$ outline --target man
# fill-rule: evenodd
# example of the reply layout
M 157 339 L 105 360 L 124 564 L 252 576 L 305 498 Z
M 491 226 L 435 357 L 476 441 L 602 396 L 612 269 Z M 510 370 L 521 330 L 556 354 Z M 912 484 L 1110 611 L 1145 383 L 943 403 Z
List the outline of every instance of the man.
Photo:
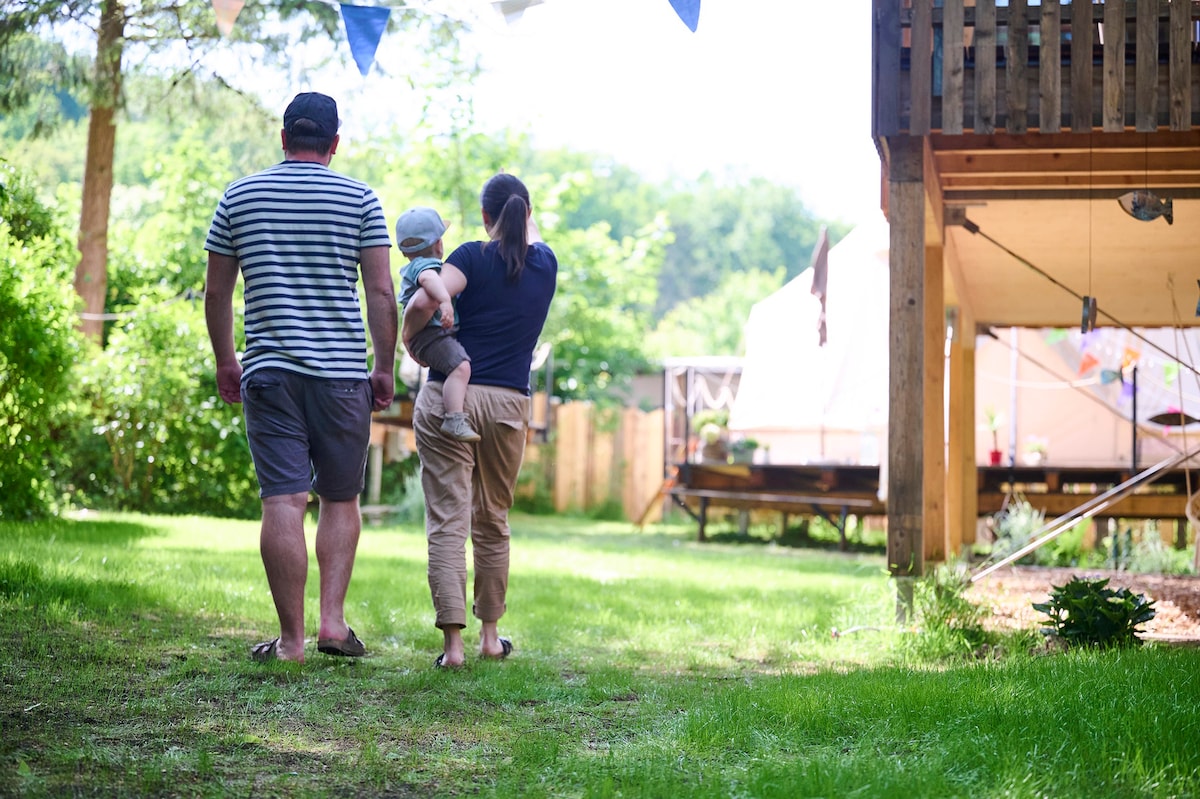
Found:
M 284 162 L 229 184 L 218 206 L 207 237 L 208 260 L 205 313 L 216 361 L 218 390 L 223 401 L 243 404 L 248 439 L 262 497 L 261 553 L 280 624 L 280 636 L 252 647 L 252 659 L 304 662 L 304 592 L 308 566 L 304 519 L 310 487 L 321 500 L 315 545 L 320 577 L 319 652 L 360 657 L 366 649 L 344 619 L 344 604 L 362 525 L 357 498 L 363 489 L 372 410 L 386 409 L 393 399 L 397 312 L 390 268 L 390 236 L 382 207 L 370 187 L 328 168 L 339 142 L 337 106 L 333 98 L 317 93 L 300 93 L 285 110 L 281 135 Z M 239 364 L 234 342 L 232 299 L 240 270 L 244 283 L 246 347 Z M 360 269 L 374 360 L 368 374 L 365 334 L 357 285 Z

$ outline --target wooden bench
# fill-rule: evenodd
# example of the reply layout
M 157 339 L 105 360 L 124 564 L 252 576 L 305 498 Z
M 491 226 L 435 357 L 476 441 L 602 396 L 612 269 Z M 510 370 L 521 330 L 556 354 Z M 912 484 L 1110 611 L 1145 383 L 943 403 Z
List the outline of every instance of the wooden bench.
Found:
M 852 509 L 864 513 L 880 514 L 884 512 L 882 504 L 875 498 L 847 496 L 692 488 L 681 486 L 668 490 L 668 496 L 698 523 L 697 537 L 699 541 L 705 541 L 709 507 L 725 507 L 743 511 L 742 522 L 744 528 L 749 510 L 760 509 L 778 510 L 786 514 L 791 513 L 819 516 L 834 525 L 839 532 L 840 548 L 844 551 L 847 547 L 845 528 L 847 517 Z M 836 518 L 830 511 L 837 512 Z

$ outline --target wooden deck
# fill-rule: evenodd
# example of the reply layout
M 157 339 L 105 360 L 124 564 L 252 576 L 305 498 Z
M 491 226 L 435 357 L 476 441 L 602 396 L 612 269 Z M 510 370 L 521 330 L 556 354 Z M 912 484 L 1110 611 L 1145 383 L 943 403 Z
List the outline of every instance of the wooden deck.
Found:
M 886 504 L 878 499 L 879 468 L 872 466 L 806 465 L 678 464 L 678 480 L 668 494 L 698 522 L 698 540 L 705 540 L 709 509 L 717 507 L 744 510 L 761 509 L 778 510 L 784 513 L 827 518 L 844 531 L 845 516 L 886 515 Z M 978 511 L 981 516 L 995 514 L 1007 500 L 1018 493 L 1049 518 L 1059 517 L 1135 475 L 1130 467 L 1070 467 L 1048 466 L 978 467 Z M 1200 472 L 1192 474 L 1177 468 L 1114 505 L 1106 517 L 1185 520 L 1190 476 L 1191 491 L 1200 489 Z

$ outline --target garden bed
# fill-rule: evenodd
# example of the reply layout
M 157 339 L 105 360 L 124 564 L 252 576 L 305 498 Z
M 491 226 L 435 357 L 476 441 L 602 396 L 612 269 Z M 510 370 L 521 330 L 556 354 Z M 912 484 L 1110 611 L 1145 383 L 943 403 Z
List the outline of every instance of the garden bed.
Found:
M 1033 629 L 1042 627 L 1047 620 L 1045 615 L 1033 609 L 1033 603 L 1047 601 L 1054 586 L 1061 586 L 1076 576 L 1086 579 L 1109 579 L 1109 588 L 1126 588 L 1155 601 L 1156 616 L 1141 628 L 1144 632 L 1143 639 L 1200 644 L 1200 576 L 1140 574 L 1114 570 L 1023 566 L 1017 566 L 999 570 L 972 585 L 966 593 L 967 598 L 989 611 L 985 624 L 1000 629 L 1026 628 Z

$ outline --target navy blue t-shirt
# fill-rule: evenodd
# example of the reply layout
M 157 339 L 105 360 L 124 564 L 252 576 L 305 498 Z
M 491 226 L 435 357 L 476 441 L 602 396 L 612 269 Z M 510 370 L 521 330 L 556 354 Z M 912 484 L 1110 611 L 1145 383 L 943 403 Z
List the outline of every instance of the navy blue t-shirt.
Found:
M 460 325 L 456 336 L 471 358 L 471 384 L 511 388 L 530 394 L 529 380 L 532 356 L 546 319 L 556 287 L 557 261 L 551 249 L 543 243 L 535 243 L 527 250 L 525 266 L 516 283 L 506 280 L 506 265 L 500 257 L 498 244 L 475 241 L 460 245 L 444 261 L 460 269 L 467 279 L 467 285 L 456 302 Z M 429 380 L 444 381 L 445 375 L 431 369 Z

